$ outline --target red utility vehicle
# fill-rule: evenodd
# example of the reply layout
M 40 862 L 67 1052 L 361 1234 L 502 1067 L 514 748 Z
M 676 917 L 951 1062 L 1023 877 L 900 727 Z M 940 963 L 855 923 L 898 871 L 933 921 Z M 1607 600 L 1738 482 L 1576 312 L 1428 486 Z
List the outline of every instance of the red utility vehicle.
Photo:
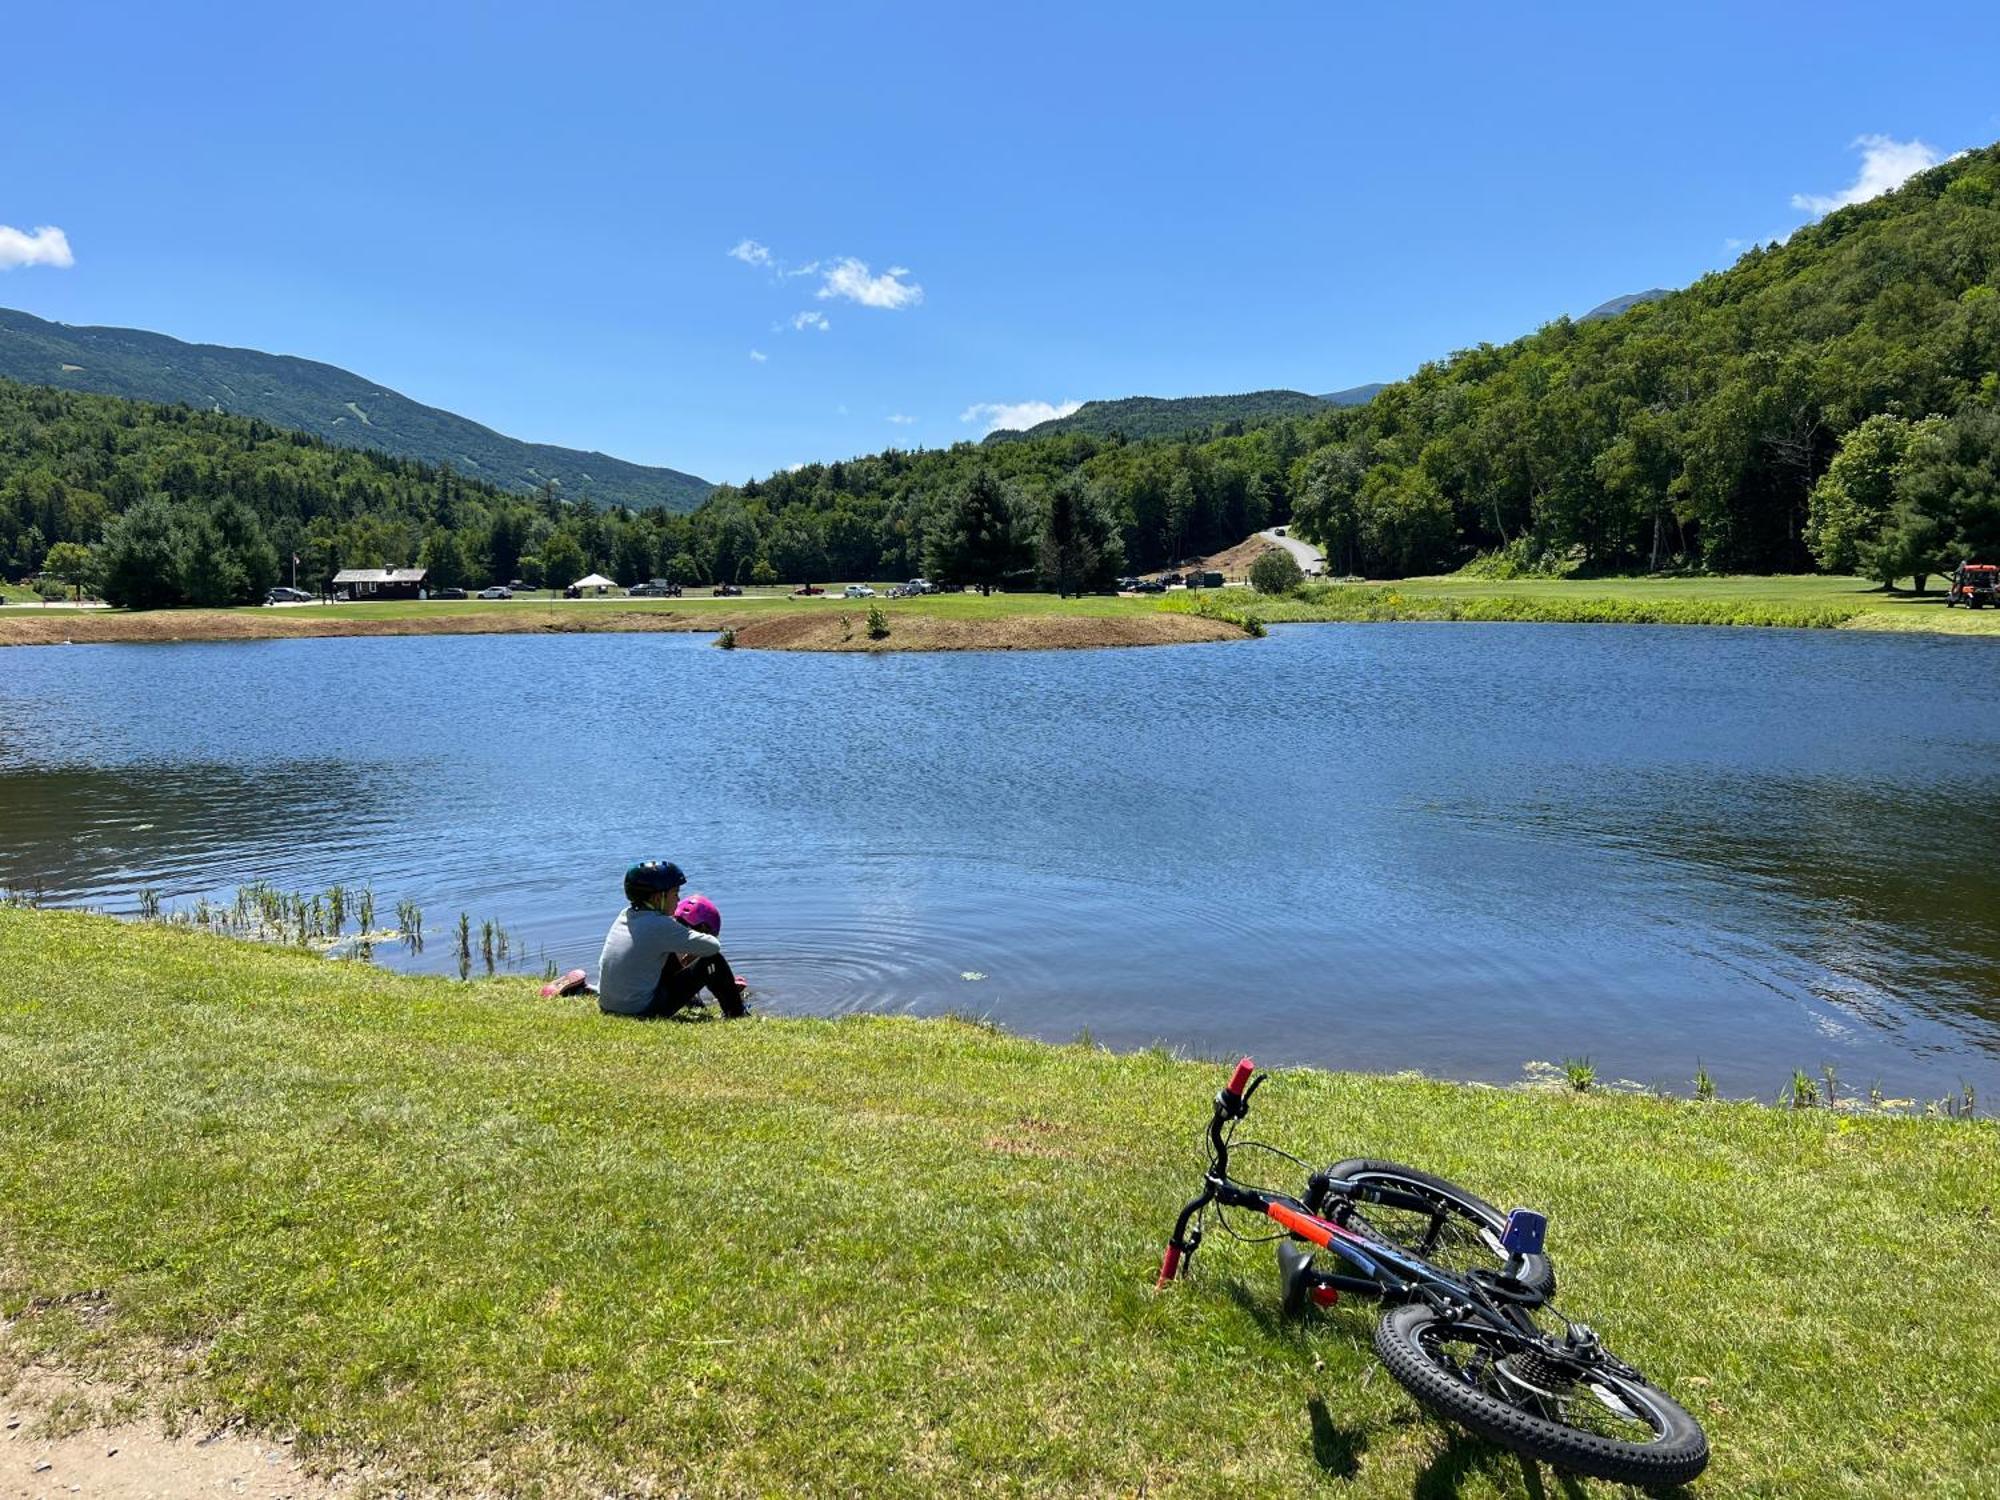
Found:
M 1965 604 L 1968 608 L 1978 609 L 1989 605 L 2000 606 L 2000 565 L 1980 563 L 1963 563 L 1954 571 L 1946 601 L 1947 607 L 1957 604 Z

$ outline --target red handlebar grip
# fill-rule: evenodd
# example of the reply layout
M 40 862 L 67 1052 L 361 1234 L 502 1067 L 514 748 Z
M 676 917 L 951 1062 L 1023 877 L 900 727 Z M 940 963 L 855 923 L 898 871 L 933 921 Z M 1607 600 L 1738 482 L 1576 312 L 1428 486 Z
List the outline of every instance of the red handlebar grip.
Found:
M 1254 1072 L 1254 1062 L 1250 1057 L 1244 1057 L 1238 1063 L 1224 1092 L 1236 1097 L 1241 1097 Z
M 1178 1244 L 1170 1244 L 1166 1251 L 1156 1286 L 1156 1290 L 1163 1289 L 1176 1275 L 1183 1255 Z

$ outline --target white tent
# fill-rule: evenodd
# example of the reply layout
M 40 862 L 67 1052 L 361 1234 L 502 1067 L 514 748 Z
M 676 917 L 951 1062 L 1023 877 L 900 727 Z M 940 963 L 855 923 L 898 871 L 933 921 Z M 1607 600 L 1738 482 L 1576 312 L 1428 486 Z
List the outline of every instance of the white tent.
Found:
M 573 586 L 580 591 L 590 589 L 596 589 L 600 591 L 609 588 L 616 587 L 615 581 L 600 574 L 594 573 L 576 581 Z

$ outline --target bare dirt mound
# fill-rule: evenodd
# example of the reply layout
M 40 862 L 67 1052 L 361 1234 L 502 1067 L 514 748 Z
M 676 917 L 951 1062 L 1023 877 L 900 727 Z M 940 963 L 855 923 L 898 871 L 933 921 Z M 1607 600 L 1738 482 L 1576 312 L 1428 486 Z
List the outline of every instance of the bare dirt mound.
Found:
M 1229 548 L 1197 561 L 1196 566 L 1204 570 L 1220 572 L 1229 580 L 1245 579 L 1257 558 L 1268 552 L 1279 550 L 1270 540 L 1260 535 L 1254 535 Z
M 1223 621 L 1170 613 L 1114 617 L 1071 615 L 1030 615 L 981 619 L 960 619 L 891 611 L 889 636 L 879 640 L 869 638 L 865 614 L 792 615 L 760 620 L 738 628 L 734 639 L 739 647 L 782 650 L 879 652 L 893 651 L 1053 650 L 1191 643 L 1245 638 L 1243 629 Z

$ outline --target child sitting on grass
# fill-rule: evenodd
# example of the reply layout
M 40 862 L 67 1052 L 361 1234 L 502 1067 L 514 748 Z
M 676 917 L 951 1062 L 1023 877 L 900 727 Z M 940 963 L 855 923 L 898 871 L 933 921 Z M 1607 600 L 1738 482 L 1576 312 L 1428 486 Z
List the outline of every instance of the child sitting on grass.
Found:
M 628 905 L 613 921 L 600 956 L 599 1005 L 603 1012 L 638 1017 L 670 1016 L 694 1004 L 704 987 L 717 999 L 726 1018 L 746 1015 L 747 985 L 732 972 L 719 943 L 721 916 L 713 902 L 698 894 L 681 899 L 684 874 L 672 861 L 648 861 L 628 869 L 624 882 Z

